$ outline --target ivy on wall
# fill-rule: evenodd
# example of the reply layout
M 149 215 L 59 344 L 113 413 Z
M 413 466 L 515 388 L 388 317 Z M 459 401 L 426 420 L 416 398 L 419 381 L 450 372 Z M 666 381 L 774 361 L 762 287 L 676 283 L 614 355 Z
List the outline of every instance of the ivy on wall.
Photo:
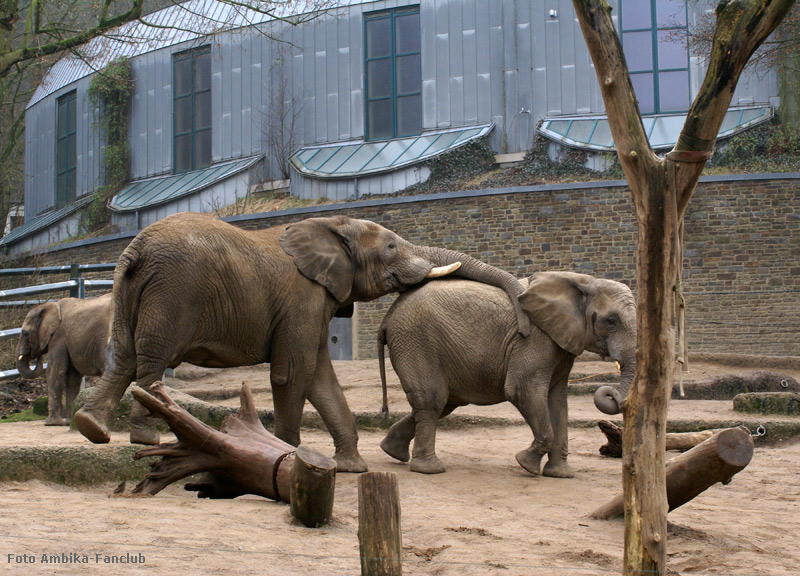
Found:
M 81 227 L 86 232 L 93 232 L 106 226 L 111 218 L 107 206 L 108 200 L 121 190 L 128 179 L 130 163 L 130 148 L 127 141 L 129 105 L 134 86 L 131 65 L 127 58 L 122 57 L 111 62 L 92 79 L 88 92 L 91 104 L 96 111 L 95 126 L 105 136 L 106 142 L 103 156 L 104 168 L 104 184 L 95 190 L 93 200 L 82 215 Z

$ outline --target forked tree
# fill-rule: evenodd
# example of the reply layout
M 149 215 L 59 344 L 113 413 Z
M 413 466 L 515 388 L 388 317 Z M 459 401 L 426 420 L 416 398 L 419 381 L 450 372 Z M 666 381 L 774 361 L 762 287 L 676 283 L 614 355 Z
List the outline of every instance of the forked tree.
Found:
M 673 383 L 676 314 L 681 297 L 682 241 L 684 215 L 706 161 L 713 152 L 716 138 L 744 65 L 785 16 L 795 0 L 722 0 L 716 8 L 716 23 L 706 76 L 695 99 L 674 149 L 661 159 L 651 149 L 643 125 L 619 37 L 612 22 L 611 9 L 605 0 L 573 0 L 573 4 L 596 71 L 618 156 L 630 188 L 638 219 L 637 265 L 638 313 L 637 369 L 634 381 L 623 407 L 623 487 L 625 518 L 624 574 L 666 574 L 667 503 L 665 465 L 665 441 L 668 403 Z

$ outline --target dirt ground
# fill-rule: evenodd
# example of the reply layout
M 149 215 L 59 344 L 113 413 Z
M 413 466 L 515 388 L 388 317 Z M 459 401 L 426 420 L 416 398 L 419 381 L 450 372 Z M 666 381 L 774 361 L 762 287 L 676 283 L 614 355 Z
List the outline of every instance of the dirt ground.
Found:
M 587 514 L 621 491 L 621 462 L 600 457 L 598 449 L 605 441 L 598 429 L 570 428 L 570 461 L 577 474 L 572 480 L 532 477 L 517 465 L 513 455 L 531 442 L 531 433 L 510 404 L 491 407 L 466 407 L 456 412 L 516 418 L 520 424 L 490 428 L 442 429 L 437 435 L 437 451 L 449 468 L 445 474 L 428 476 L 411 473 L 406 465 L 393 461 L 378 448 L 383 431 L 360 431 L 359 448 L 371 470 L 396 472 L 400 484 L 405 574 L 473 576 L 532 574 L 598 575 L 621 573 L 623 521 L 592 521 Z M 333 522 L 323 529 L 307 529 L 292 519 L 287 505 L 251 496 L 229 501 L 200 500 L 177 484 L 152 498 L 113 494 L 114 485 L 70 487 L 36 481 L 0 484 L 0 563 L 19 574 L 183 574 L 359 575 L 357 475 L 340 473 L 337 477 Z M 797 575 L 800 557 L 796 542 L 800 527 L 800 442 L 786 442 L 770 447 L 757 446 L 752 462 L 726 486 L 717 485 L 670 514 L 667 546 L 670 574 Z M 260 392 L 256 396 L 258 407 L 270 408 L 267 366 L 244 369 L 214 370 L 181 367 L 175 372 L 187 389 L 238 385 L 245 379 Z M 353 411 L 380 410 L 380 386 L 376 361 L 335 362 L 337 374 Z M 0 424 L 0 446 L 87 444 L 77 432 L 35 423 Z M 741 418 L 730 409 L 731 401 L 672 401 L 670 418 Z M 326 454 L 333 454 L 332 442 L 325 431 L 302 430 L 303 442 Z M 570 417 L 599 418 L 588 397 L 570 396 Z M 706 363 L 694 363 L 689 379 L 742 369 Z M 409 410 L 393 372 L 390 376 L 391 410 Z M 575 370 L 586 373 L 608 372 L 609 363 L 578 363 Z M 42 555 L 66 555 L 68 560 L 89 560 L 62 564 L 42 563 Z M 110 564 L 105 560 L 126 555 L 144 563 Z M 126 443 L 126 435 L 114 434 L 112 443 Z M 799 370 L 779 370 L 799 379 Z

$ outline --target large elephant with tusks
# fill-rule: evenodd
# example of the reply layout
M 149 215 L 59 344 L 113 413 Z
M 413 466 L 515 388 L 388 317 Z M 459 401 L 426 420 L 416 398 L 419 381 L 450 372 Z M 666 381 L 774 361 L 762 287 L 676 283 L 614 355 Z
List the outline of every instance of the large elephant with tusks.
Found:
M 506 292 L 518 316 L 520 333 L 530 333 L 529 319 L 520 311 L 517 297 L 524 289 L 512 275 L 452 250 L 414 245 L 376 223 L 341 216 L 308 219 L 298 223 L 249 232 L 206 215 L 182 213 L 165 218 L 143 230 L 122 253 L 114 274 L 113 315 L 110 326 L 109 364 L 101 381 L 88 392 L 85 404 L 75 415 L 77 430 L 94 443 L 109 442 L 108 420 L 132 380 L 146 390 L 169 368 L 185 362 L 207 367 L 231 367 L 270 362 L 276 436 L 290 443 L 299 444 L 299 428 L 306 398 L 317 409 L 334 440 L 337 470 L 359 472 L 368 468 L 358 453 L 356 423 L 334 373 L 327 346 L 329 320 L 358 301 L 367 301 L 420 284 L 429 278 L 450 274 L 498 286 Z M 136 403 L 131 414 L 131 443 L 154 444 L 160 439 L 144 409 Z

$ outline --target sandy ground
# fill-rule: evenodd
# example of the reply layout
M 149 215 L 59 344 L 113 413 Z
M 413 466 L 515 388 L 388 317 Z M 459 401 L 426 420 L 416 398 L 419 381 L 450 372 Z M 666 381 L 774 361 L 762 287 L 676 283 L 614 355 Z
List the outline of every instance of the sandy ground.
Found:
M 116 486 L 72 487 L 36 482 L 0 484 L 0 562 L 11 574 L 184 574 L 359 575 L 357 475 L 340 473 L 337 480 L 333 522 L 323 529 L 307 529 L 292 519 L 287 505 L 250 496 L 230 501 L 205 501 L 175 485 L 152 498 L 111 494 Z M 450 469 L 443 475 L 427 476 L 411 473 L 406 465 L 393 461 L 378 448 L 384 432 L 360 431 L 360 451 L 372 470 L 397 473 L 401 497 L 405 574 L 462 576 L 535 574 L 598 575 L 621 573 L 623 521 L 592 521 L 587 514 L 622 490 L 620 461 L 602 458 L 597 452 L 604 439 L 597 429 L 570 429 L 570 460 L 577 473 L 574 479 L 533 478 L 516 464 L 513 455 L 531 442 L 530 430 L 522 424 L 482 429 L 439 430 L 436 449 Z M 795 544 L 800 525 L 800 442 L 787 442 L 776 447 L 758 447 L 750 465 L 726 486 L 717 485 L 669 515 L 668 553 L 670 574 L 797 575 L 800 571 L 800 552 Z M 334 363 L 353 411 L 377 411 L 380 406 L 380 388 L 376 362 Z M 37 422 L 0 425 L 0 445 L 65 445 L 86 444 L 79 434 Z M 238 386 L 243 379 L 258 387 L 268 383 L 266 367 L 218 371 L 179 368 L 176 374 L 187 381 L 185 387 Z M 669 416 L 734 418 L 729 402 L 673 401 Z M 303 430 L 303 442 L 329 455 L 333 444 L 325 431 Z M 588 398 L 570 397 L 570 417 L 598 417 Z M 460 408 L 460 412 L 515 417 L 513 407 Z M 390 378 L 392 410 L 408 409 L 394 374 Z M 691 379 L 731 369 L 713 365 L 694 365 Z M 42 564 L 42 555 L 65 555 L 88 563 Z M 127 555 L 142 564 L 109 564 L 106 557 Z M 575 365 L 583 373 L 607 371 L 608 364 Z M 266 391 L 257 396 L 259 407 L 271 408 Z M 126 436 L 115 433 L 112 443 L 126 443 Z M 22 563 L 23 554 L 36 563 Z

